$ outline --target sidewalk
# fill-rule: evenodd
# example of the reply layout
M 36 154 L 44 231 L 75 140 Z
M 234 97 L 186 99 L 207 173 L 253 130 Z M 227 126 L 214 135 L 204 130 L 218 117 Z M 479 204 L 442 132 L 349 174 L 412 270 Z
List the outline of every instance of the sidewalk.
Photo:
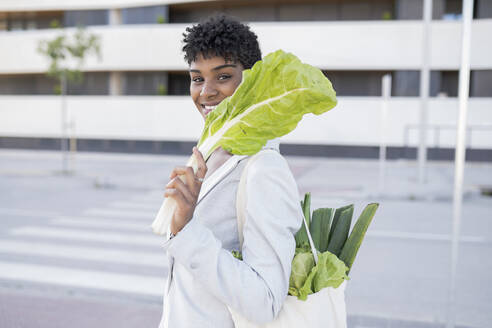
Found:
M 355 203 L 355 217 L 369 202 L 379 202 L 380 206 L 353 267 L 346 293 L 350 327 L 441 327 L 447 316 L 447 293 L 449 284 L 453 179 L 453 162 L 430 162 L 428 168 L 428 183 L 421 188 L 416 181 L 417 167 L 414 161 L 388 161 L 384 189 L 379 189 L 379 162 L 368 160 L 350 160 L 296 157 L 287 157 L 299 187 L 300 197 L 306 192 L 312 192 L 312 208 L 340 206 Z M 153 236 L 140 227 L 141 223 L 148 225 L 161 202 L 163 188 L 173 167 L 185 163 L 187 158 L 180 156 L 132 155 L 88 153 L 77 154 L 74 175 L 66 176 L 60 175 L 61 159 L 59 152 L 2 151 L 0 155 L 0 239 L 25 247 L 26 253 L 22 257 L 0 249 L 0 266 L 5 262 L 11 267 L 46 267 L 54 273 L 75 272 L 82 275 L 88 267 L 95 276 L 106 277 L 109 273 L 121 278 L 132 275 L 131 283 L 141 283 L 140 274 L 163 280 L 159 266 L 142 264 L 103 264 L 96 258 L 108 247 L 104 240 L 132 240 L 143 245 L 119 247 L 118 252 L 147 252 L 154 257 L 158 249 L 147 246 Z M 492 225 L 491 220 L 492 198 L 480 195 L 480 187 L 492 185 L 492 164 L 467 163 L 465 170 L 465 192 L 460 240 L 460 252 L 455 305 L 456 322 L 463 327 L 489 327 L 492 322 L 492 288 L 488 282 L 492 266 Z M 55 261 L 40 254 L 47 242 L 63 249 L 76 249 L 85 260 L 84 268 L 72 260 Z M 0 283 L 25 286 L 20 293 L 29 293 L 30 281 L 5 282 L 0 275 Z M 154 317 L 158 315 L 160 296 L 152 293 Z M 69 228 L 75 240 L 61 240 L 55 231 L 69 232 Z M 83 294 L 83 290 L 67 281 L 66 289 Z M 26 240 L 40 242 L 35 255 Z M 124 220 L 125 224 L 113 224 Z M 46 284 L 54 280 L 46 278 Z

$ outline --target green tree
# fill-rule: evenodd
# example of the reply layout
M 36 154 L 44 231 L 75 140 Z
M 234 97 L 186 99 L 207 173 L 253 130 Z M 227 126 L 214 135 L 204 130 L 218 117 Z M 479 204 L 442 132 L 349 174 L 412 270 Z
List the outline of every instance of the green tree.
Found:
M 84 27 L 78 27 L 76 31 L 70 34 L 64 33 L 50 40 L 41 40 L 38 45 L 38 52 L 49 61 L 49 66 L 47 71 L 47 75 L 55 79 L 56 83 L 54 93 L 61 95 L 61 116 L 62 128 L 61 149 L 63 153 L 63 164 L 62 173 L 68 173 L 67 144 L 68 140 L 67 131 L 69 124 L 67 121 L 67 112 L 65 95 L 67 94 L 67 83 L 79 83 L 83 81 L 83 75 L 82 71 L 86 58 L 92 54 L 96 55 L 101 60 L 100 47 L 100 40 L 98 36 L 88 33 Z M 75 153 L 76 143 L 72 135 L 70 139 L 70 150 Z

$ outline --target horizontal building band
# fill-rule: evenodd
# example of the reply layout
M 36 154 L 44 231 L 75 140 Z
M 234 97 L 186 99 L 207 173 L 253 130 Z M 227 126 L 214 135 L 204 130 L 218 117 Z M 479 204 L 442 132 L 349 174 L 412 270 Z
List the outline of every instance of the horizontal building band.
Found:
M 75 95 L 189 95 L 190 78 L 188 72 L 184 71 L 136 71 L 132 72 L 93 72 L 85 73 L 82 82 L 69 81 L 66 94 Z M 381 96 L 382 82 L 383 76 L 389 73 L 392 77 L 391 95 L 398 97 L 419 97 L 420 71 L 338 71 L 334 70 L 323 72 L 330 80 L 339 96 Z M 43 74 L 0 74 L 0 95 L 53 95 L 61 93 L 60 86 L 58 81 Z M 430 88 L 429 93 L 431 97 L 458 97 L 458 71 L 432 71 L 430 78 Z M 475 70 L 471 72 L 470 97 L 492 97 L 492 70 Z
M 0 136 L 9 137 L 57 138 L 66 134 L 85 139 L 120 140 L 191 141 L 196 142 L 203 128 L 203 119 L 189 96 L 138 97 L 134 96 L 70 96 L 66 98 L 66 114 L 68 119 L 62 132 L 62 106 L 61 97 L 51 96 L 0 96 L 2 115 L 0 122 Z M 282 142 L 296 144 L 356 145 L 377 146 L 383 136 L 388 146 L 401 147 L 415 147 L 418 143 L 418 130 L 420 98 L 391 98 L 387 103 L 386 128 L 381 125 L 381 115 L 382 99 L 378 97 L 338 97 L 338 104 L 334 109 L 320 116 L 306 115 L 293 132 L 283 137 Z M 429 145 L 441 148 L 453 148 L 455 144 L 459 102 L 457 98 L 430 98 L 428 106 L 429 124 L 427 137 Z M 467 141 L 469 148 L 492 149 L 492 98 L 470 98 L 469 103 L 467 129 Z
M 76 139 L 74 151 L 91 152 L 135 153 L 144 154 L 189 155 L 192 148 L 197 142 L 134 140 Z M 280 144 L 280 151 L 285 156 L 301 156 L 342 158 L 375 159 L 379 158 L 380 151 L 378 146 L 339 145 L 294 144 Z M 60 150 L 63 141 L 67 145 L 70 141 L 52 138 L 34 138 L 0 137 L 0 149 L 17 149 Z M 386 158 L 390 160 L 403 159 L 415 160 L 417 156 L 417 147 L 395 147 L 391 146 L 387 148 Z M 443 160 L 450 161 L 454 160 L 455 148 L 443 148 L 429 147 L 427 151 L 427 159 L 432 160 Z M 483 162 L 492 162 L 492 149 L 475 149 L 467 148 L 466 153 L 466 161 Z
M 279 49 L 294 53 L 303 61 L 325 70 L 419 70 L 421 66 L 422 44 L 422 23 L 414 21 L 390 21 L 386 22 L 315 22 L 293 23 L 252 23 L 251 27 L 258 34 L 263 55 Z M 162 25 L 140 25 L 88 28 L 89 32 L 99 36 L 101 40 L 101 61 L 94 56 L 88 58 L 85 67 L 86 71 L 179 71 L 187 69 L 180 46 L 183 32 L 188 25 L 184 24 L 164 24 Z M 41 40 L 51 40 L 62 33 L 57 29 L 23 32 L 0 33 L 0 43 L 2 47 L 0 54 L 0 74 L 27 73 L 41 73 L 47 70 L 48 61 L 38 53 L 37 48 Z M 430 67 L 434 70 L 459 70 L 461 47 L 461 24 L 457 22 L 434 21 L 431 25 Z M 492 69 L 492 44 L 489 39 L 492 28 L 492 19 L 474 20 L 472 25 L 471 60 L 471 69 L 482 70 Z M 69 28 L 65 32 L 74 30 Z

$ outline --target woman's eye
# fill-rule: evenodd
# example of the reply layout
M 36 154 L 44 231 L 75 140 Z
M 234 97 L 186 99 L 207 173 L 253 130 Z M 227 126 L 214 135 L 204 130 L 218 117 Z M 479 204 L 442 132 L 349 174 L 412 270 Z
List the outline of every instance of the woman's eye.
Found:
M 225 74 L 219 76 L 219 80 L 225 80 L 230 78 L 232 76 Z
M 193 80 L 191 81 L 196 82 L 201 82 L 204 80 L 200 77 L 195 77 L 191 79 Z

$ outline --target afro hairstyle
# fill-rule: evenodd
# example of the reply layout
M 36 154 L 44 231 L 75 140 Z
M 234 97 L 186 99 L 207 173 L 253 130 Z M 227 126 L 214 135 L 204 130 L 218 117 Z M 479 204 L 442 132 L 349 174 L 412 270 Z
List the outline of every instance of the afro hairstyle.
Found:
M 196 25 L 186 28 L 183 41 L 184 45 L 182 49 L 184 53 L 184 60 L 190 65 L 200 54 L 205 58 L 210 58 L 216 56 L 223 57 L 226 61 L 235 62 L 240 62 L 246 70 L 251 68 L 255 62 L 261 60 L 261 53 L 257 39 L 257 35 L 251 31 L 249 27 L 232 17 L 221 14 L 217 14 L 207 18 Z

